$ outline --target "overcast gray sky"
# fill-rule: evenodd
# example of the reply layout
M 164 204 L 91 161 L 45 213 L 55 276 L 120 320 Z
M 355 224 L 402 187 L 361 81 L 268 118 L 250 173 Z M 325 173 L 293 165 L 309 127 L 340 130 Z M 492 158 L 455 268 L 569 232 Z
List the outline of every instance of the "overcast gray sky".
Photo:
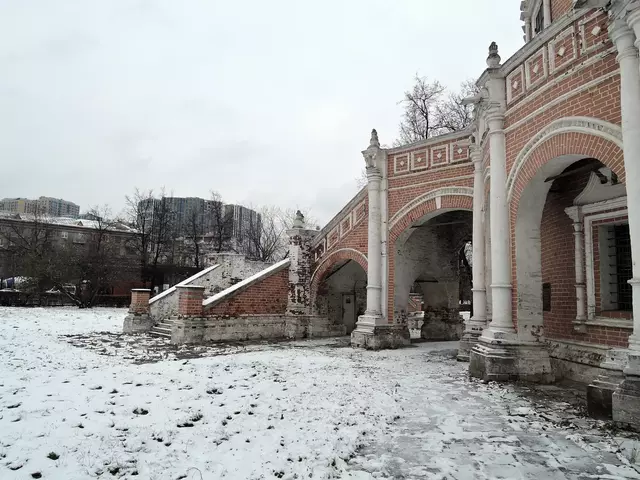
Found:
M 56 196 L 75 201 L 84 210 L 94 205 L 110 204 L 115 212 L 123 209 L 124 197 L 136 187 L 143 189 L 165 187 L 177 196 L 207 196 L 215 189 L 229 202 L 311 208 L 312 214 L 323 224 L 357 191 L 355 180 L 364 164 L 360 151 L 368 145 L 370 128 L 377 128 L 382 142 L 391 144 L 397 133 L 402 92 L 410 87 L 415 73 L 431 77 L 455 89 L 465 78 L 476 77 L 484 70 L 488 44 L 497 40 L 504 60 L 523 45 L 518 0 L 325 0 L 321 2 L 302 0 L 0 0 L 0 197 Z

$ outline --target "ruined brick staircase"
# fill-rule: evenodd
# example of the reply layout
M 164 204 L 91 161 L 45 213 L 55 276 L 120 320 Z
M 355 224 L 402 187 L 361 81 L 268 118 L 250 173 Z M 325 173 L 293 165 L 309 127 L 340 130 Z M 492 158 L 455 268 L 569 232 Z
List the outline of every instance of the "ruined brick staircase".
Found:
M 155 324 L 150 331 L 150 335 L 154 337 L 158 337 L 170 339 L 171 337 L 171 328 L 172 324 L 170 319 L 165 319 L 160 322 Z

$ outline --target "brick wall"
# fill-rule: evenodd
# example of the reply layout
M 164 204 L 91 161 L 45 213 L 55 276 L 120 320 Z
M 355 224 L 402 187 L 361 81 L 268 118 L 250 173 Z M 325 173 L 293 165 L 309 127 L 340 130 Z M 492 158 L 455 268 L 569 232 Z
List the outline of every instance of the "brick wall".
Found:
M 251 285 L 229 298 L 205 310 L 205 316 L 229 316 L 252 315 L 262 314 L 266 315 L 279 314 L 284 314 L 287 306 L 289 275 L 288 269 L 284 269 Z
M 572 324 L 576 316 L 575 270 L 575 248 L 572 221 L 564 211 L 565 208 L 571 206 L 574 198 L 582 191 L 588 181 L 589 172 L 579 175 L 557 179 L 551 188 L 561 190 L 556 193 L 552 191 L 548 193 L 543 212 L 540 230 L 541 240 L 542 283 L 551 283 L 551 310 L 543 313 L 545 334 L 548 339 L 563 339 L 615 346 L 627 347 L 630 330 L 610 327 L 587 325 L 586 333 L 575 332 Z M 596 299 L 599 305 L 599 257 L 597 253 L 597 234 L 594 238 L 594 251 Z M 514 287 L 518 282 L 514 277 Z M 514 317 L 516 311 L 514 303 Z
M 179 297 L 178 304 L 178 314 L 182 316 L 189 316 L 198 317 L 202 315 L 203 307 L 202 303 L 204 298 L 204 293 L 205 287 L 197 286 L 178 286 L 177 288 Z
M 131 292 L 131 302 L 129 310 L 130 313 L 138 314 L 142 314 L 149 313 L 149 306 L 150 290 L 146 289 L 132 289 Z
M 552 21 L 554 21 L 563 15 L 572 10 L 572 0 L 551 0 L 551 17 Z

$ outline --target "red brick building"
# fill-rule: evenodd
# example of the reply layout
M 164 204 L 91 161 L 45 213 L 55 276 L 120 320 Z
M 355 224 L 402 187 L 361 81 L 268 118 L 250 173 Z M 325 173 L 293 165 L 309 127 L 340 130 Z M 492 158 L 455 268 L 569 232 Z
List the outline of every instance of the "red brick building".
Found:
M 426 307 L 458 309 L 456 260 L 461 247 L 473 236 L 473 317 L 466 323 L 459 359 L 470 360 L 470 374 L 489 380 L 520 379 L 547 382 L 567 377 L 591 383 L 590 396 L 610 410 L 613 390 L 614 415 L 618 420 L 638 423 L 636 388 L 640 365 L 633 318 L 640 330 L 640 268 L 631 259 L 640 257 L 640 189 L 633 185 L 640 181 L 640 76 L 637 45 L 640 34 L 640 2 L 583 0 L 525 0 L 521 6 L 525 46 L 503 62 L 494 43 L 490 46 L 487 67 L 477 82 L 480 94 L 468 100 L 475 108 L 472 128 L 394 149 L 381 149 L 375 130 L 365 154 L 369 184 L 314 239 L 315 262 L 311 282 L 313 308 L 327 313 L 328 282 L 353 263 L 351 274 L 366 275 L 366 309 L 352 334 L 352 344 L 373 348 L 400 346 L 408 342 L 405 323 L 410 291 L 421 291 Z

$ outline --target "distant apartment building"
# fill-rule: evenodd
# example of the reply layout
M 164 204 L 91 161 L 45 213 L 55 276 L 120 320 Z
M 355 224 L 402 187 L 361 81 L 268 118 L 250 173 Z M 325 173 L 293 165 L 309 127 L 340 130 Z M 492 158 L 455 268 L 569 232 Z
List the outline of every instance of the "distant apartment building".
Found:
M 80 207 L 74 203 L 61 199 L 42 196 L 35 200 L 23 198 L 7 198 L 0 200 L 0 212 L 19 213 L 33 214 L 37 213 L 54 217 L 64 217 L 75 218 L 79 216 Z
M 170 227 L 174 239 L 180 239 L 186 237 L 193 237 L 195 231 L 196 235 L 202 238 L 203 250 L 220 248 L 218 240 L 224 238 L 223 250 L 227 251 L 231 250 L 252 256 L 255 249 L 255 243 L 252 239 L 260 230 L 261 215 L 255 211 L 241 205 L 225 204 L 216 200 L 209 200 L 196 197 L 166 197 L 162 199 L 145 199 L 138 203 L 138 214 L 144 218 L 146 227 L 151 233 L 163 219 Z

